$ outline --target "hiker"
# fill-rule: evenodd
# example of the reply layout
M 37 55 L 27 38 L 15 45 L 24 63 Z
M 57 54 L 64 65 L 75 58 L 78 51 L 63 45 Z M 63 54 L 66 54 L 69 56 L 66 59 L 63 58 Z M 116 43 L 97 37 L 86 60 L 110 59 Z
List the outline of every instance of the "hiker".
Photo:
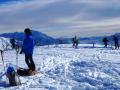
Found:
M 114 35 L 113 38 L 115 46 L 115 49 L 119 49 L 119 41 L 116 35 Z
M 35 64 L 33 60 L 33 56 L 34 44 L 34 40 L 33 39 L 31 30 L 28 28 L 27 28 L 24 30 L 25 38 L 23 42 L 22 50 L 21 50 L 20 54 L 24 53 L 25 55 L 25 61 L 27 65 L 29 70 L 34 71 L 35 71 Z
M 12 49 L 16 48 L 15 47 L 15 39 L 13 38 L 11 39 L 10 40 L 10 41 Z
M 77 48 L 78 46 L 78 39 L 76 35 L 73 39 L 73 47 Z
M 108 41 L 107 37 L 104 37 L 103 40 L 103 42 L 105 46 L 103 47 L 107 48 L 109 40 Z

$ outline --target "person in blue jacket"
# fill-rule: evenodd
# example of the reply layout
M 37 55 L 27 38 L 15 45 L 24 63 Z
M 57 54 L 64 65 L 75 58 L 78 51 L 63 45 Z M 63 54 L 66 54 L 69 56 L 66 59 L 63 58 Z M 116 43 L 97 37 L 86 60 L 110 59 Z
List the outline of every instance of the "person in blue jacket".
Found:
M 33 56 L 34 44 L 34 40 L 33 39 L 31 30 L 28 28 L 27 27 L 24 31 L 25 35 L 25 38 L 23 42 L 22 50 L 21 50 L 20 54 L 22 54 L 22 51 L 25 55 L 25 61 L 28 66 L 30 70 L 35 71 L 35 64 L 33 60 Z

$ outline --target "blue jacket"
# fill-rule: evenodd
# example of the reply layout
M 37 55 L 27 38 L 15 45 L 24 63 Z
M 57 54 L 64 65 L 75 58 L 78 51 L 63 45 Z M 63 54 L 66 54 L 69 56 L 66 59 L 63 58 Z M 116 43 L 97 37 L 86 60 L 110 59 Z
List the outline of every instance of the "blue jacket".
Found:
M 24 53 L 30 55 L 28 54 L 33 54 L 34 46 L 34 41 L 32 35 L 27 35 L 24 40 L 23 43 L 22 49 Z

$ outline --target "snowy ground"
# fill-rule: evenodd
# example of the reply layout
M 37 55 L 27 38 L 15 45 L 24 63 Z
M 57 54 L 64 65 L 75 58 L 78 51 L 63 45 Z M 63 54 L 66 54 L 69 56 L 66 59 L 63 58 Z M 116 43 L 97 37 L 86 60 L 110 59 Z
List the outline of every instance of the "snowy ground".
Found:
M 6 80 L 5 76 L 2 76 L 3 70 L 3 69 L 4 68 L 0 68 L 1 71 L 0 76 L 0 89 L 5 90 L 120 90 L 120 50 L 115 50 L 111 48 L 102 48 L 104 47 L 100 45 L 96 45 L 98 46 L 94 48 L 93 49 L 91 45 L 79 45 L 79 49 L 75 49 L 71 47 L 73 45 L 61 45 L 57 47 L 53 45 L 54 46 L 50 46 L 36 47 L 34 53 L 34 60 L 36 64 L 37 69 L 39 73 L 34 76 L 26 77 L 20 77 L 20 79 L 22 83 L 23 84 L 15 87 L 5 87 L 5 80 Z M 4 56 L 5 64 L 10 63 L 11 63 L 16 66 L 16 55 L 15 50 L 4 51 Z M 27 67 L 24 60 L 24 55 L 19 55 L 18 58 L 18 66 L 27 68 Z M 1 60 L 0 65 L 2 67 L 2 62 Z

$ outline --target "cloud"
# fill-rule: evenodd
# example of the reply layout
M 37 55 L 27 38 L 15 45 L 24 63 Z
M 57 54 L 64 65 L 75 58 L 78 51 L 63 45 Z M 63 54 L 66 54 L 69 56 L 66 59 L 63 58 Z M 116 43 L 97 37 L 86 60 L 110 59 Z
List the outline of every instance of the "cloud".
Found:
M 56 23 L 59 25 L 65 25 L 64 28 L 69 31 L 67 32 L 70 33 L 72 35 L 88 36 L 92 36 L 96 35 L 94 36 L 99 35 L 99 36 L 102 35 L 110 35 L 115 33 L 119 33 L 120 31 L 120 19 L 119 17 L 113 18 L 109 18 L 98 20 L 100 19 L 96 20 L 83 20 L 78 17 L 82 17 L 78 15 L 75 15 L 77 16 L 62 18 L 58 18 L 60 19 L 55 20 L 55 24 Z
M 47 34 L 55 37 L 70 36 L 77 35 L 75 34 L 82 36 L 87 36 L 104 35 L 108 35 L 113 34 L 117 32 L 120 32 L 120 14 L 119 9 L 120 11 L 120 5 L 119 0 L 110 0 L 112 1 L 106 0 L 21 0 L 23 1 L 18 1 L 10 2 L 6 4 L 2 4 L 0 7 L 0 21 L 1 19 L 0 26 L 0 31 L 1 33 L 5 32 L 22 31 L 23 31 L 24 28 L 28 27 L 38 30 Z
M 45 18 L 48 18 L 43 16 L 46 16 L 46 11 L 42 11 L 41 13 L 42 8 L 45 8 L 47 5 L 57 2 L 61 1 L 59 0 L 40 0 L 42 1 L 36 0 L 31 0 L 31 1 L 14 2 L 11 3 L 6 5 L 2 5 L 0 8 L 0 18 L 2 22 L 0 24 L 0 28 L 4 29 L 4 28 L 8 30 L 11 29 L 11 30 L 13 29 L 15 30 L 20 29 L 24 27 L 31 27 L 35 25 L 36 26 L 40 26 L 44 25 L 44 21 L 46 25 L 48 23 L 49 23 L 48 19 Z

